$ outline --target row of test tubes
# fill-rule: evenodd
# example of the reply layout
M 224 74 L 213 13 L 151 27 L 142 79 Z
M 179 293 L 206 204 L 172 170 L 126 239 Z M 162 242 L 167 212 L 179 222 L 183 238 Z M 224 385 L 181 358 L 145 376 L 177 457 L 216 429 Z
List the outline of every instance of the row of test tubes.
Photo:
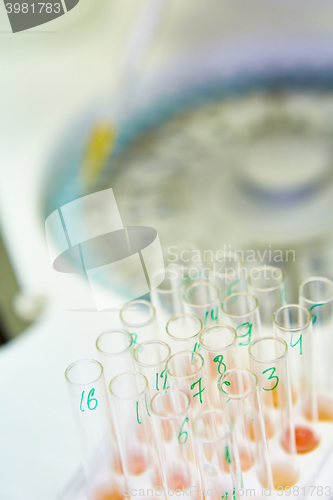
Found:
M 96 342 L 97 359 L 80 360 L 67 367 L 66 376 L 83 452 L 83 461 L 90 500 L 116 500 L 126 497 L 189 496 L 193 499 L 261 498 L 298 488 L 300 498 L 306 495 L 305 487 L 300 492 L 304 456 L 311 453 L 316 461 L 318 452 L 332 432 L 333 412 L 333 378 L 329 376 L 333 355 L 331 344 L 333 309 L 333 282 L 325 278 L 311 278 L 299 288 L 299 304 L 287 304 L 284 277 L 280 269 L 263 265 L 247 282 L 234 273 L 204 276 L 200 281 L 193 281 L 176 270 L 166 270 L 164 281 L 152 292 L 151 301 L 138 300 L 127 303 L 120 312 L 121 329 L 109 330 L 99 335 Z M 237 255 L 229 254 L 229 263 L 238 264 Z

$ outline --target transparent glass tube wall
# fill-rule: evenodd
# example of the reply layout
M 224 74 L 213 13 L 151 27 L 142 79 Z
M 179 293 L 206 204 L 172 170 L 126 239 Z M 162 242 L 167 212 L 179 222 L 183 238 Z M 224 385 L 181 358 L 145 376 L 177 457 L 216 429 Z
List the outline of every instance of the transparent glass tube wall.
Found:
M 264 331 L 264 335 L 271 335 L 273 331 L 273 314 L 277 309 L 286 304 L 285 277 L 281 269 L 271 266 L 261 266 L 250 273 L 247 284 L 248 292 L 258 299 L 261 322 Z
M 202 331 L 199 337 L 199 351 L 202 355 L 205 361 L 208 383 L 209 398 L 211 407 L 220 409 L 221 403 L 218 388 L 218 381 L 225 372 L 236 367 L 240 367 L 239 349 L 237 343 L 237 335 L 235 330 L 231 326 L 220 324 L 208 326 Z
M 140 373 L 134 372 L 127 372 L 119 375 L 112 379 L 109 388 L 111 396 L 111 407 L 116 431 L 118 438 L 124 474 L 129 492 L 133 489 L 140 489 L 155 488 L 162 485 L 162 481 L 160 464 L 156 448 L 156 443 L 153 434 L 150 409 L 150 398 L 148 388 L 148 382 L 145 376 Z
M 253 486 L 258 495 L 263 485 L 267 488 L 273 488 L 273 481 L 269 458 L 266 434 L 271 438 L 273 431 L 273 424 L 267 417 L 264 421 L 260 400 L 258 386 L 258 380 L 255 374 L 248 370 L 238 368 L 226 372 L 220 379 L 218 384 L 223 410 L 229 415 L 233 422 L 234 429 L 233 433 L 240 457 L 240 466 L 242 471 L 245 490 Z M 256 471 L 257 481 L 253 476 L 253 471 Z
M 333 400 L 332 396 L 333 388 L 333 377 L 327 375 L 331 371 L 333 355 L 332 333 L 333 329 L 333 282 L 326 278 L 318 277 L 314 277 L 301 284 L 299 291 L 299 303 L 308 309 L 312 313 L 313 333 L 313 362 L 315 367 L 314 380 L 315 387 L 318 395 L 317 402 L 318 417 L 320 421 L 333 421 Z M 310 407 L 306 412 L 307 418 L 312 419 L 312 411 Z
M 190 401 L 188 396 L 184 392 L 174 389 L 170 389 L 156 394 L 152 400 L 151 405 L 152 416 L 157 444 L 162 470 L 164 486 L 166 487 L 166 497 L 169 498 L 179 494 L 185 495 L 195 499 L 201 498 L 199 477 L 193 445 L 191 426 Z M 175 493 L 179 489 L 181 493 Z
M 295 428 L 293 415 L 292 396 L 288 357 L 288 348 L 285 340 L 275 337 L 264 337 L 251 342 L 249 349 L 251 371 L 257 376 L 262 409 L 265 422 L 267 441 L 274 485 L 276 489 L 295 485 L 299 478 L 299 467 L 296 452 Z M 266 489 L 265 478 L 260 478 L 262 484 Z M 272 430 L 271 434 L 267 429 Z
M 121 326 L 132 335 L 134 347 L 145 341 L 154 339 L 158 337 L 158 330 L 155 309 L 151 303 L 145 300 L 136 300 L 128 303 L 123 307 L 120 313 Z
M 240 466 L 238 451 L 233 438 L 233 430 L 231 420 L 226 414 L 221 411 L 214 410 L 206 412 L 198 416 L 193 424 L 193 431 L 195 444 L 202 480 L 202 484 L 204 492 L 204 498 L 208 498 L 213 500 L 230 499 L 241 499 L 240 490 L 243 486 L 242 476 Z
M 195 315 L 201 319 L 204 328 L 208 326 L 219 322 L 220 302 L 220 294 L 218 289 L 214 284 L 205 282 L 196 282 L 187 287 L 183 296 L 184 306 L 185 312 Z
M 66 370 L 65 374 L 74 416 L 80 439 L 82 458 L 87 483 L 89 498 L 93 500 L 104 500 L 108 498 L 120 499 L 123 495 L 124 480 L 118 446 L 113 427 L 103 376 L 103 367 L 99 362 L 92 359 L 82 359 L 70 365 Z
M 171 354 L 171 348 L 164 342 L 151 340 L 153 341 L 148 341 L 141 344 L 135 349 L 134 355 L 134 359 L 137 370 L 147 378 L 148 382 L 149 390 L 151 397 L 157 392 L 165 390 L 169 388 L 169 384 L 167 378 L 166 367 L 166 363 Z
M 240 292 L 228 296 L 222 304 L 222 321 L 231 326 L 236 330 L 242 366 L 249 367 L 248 348 L 252 340 L 253 340 L 261 336 L 261 326 L 258 303 L 258 300 L 250 294 L 245 292 Z

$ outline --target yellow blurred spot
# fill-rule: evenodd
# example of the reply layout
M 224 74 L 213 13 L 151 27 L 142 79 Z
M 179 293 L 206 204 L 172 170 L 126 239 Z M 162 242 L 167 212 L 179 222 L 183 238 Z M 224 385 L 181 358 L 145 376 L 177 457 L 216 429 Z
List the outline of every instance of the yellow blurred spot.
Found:
M 82 167 L 82 172 L 84 180 L 89 186 L 95 183 L 95 182 L 101 173 L 114 147 L 116 139 L 116 129 L 114 125 L 108 122 L 104 122 L 95 125 L 92 129 L 89 137 L 84 155 Z

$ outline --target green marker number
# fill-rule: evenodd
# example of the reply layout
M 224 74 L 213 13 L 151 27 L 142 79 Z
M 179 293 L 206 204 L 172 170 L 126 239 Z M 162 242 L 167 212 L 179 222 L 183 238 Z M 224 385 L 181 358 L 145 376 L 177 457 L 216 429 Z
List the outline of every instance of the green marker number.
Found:
M 313 305 L 310 309 L 310 311 L 312 315 L 312 322 L 314 325 L 317 320 L 317 315 L 313 314 L 312 310 L 317 307 L 319 307 L 325 304 L 322 303 L 317 304 Z
M 295 347 L 299 342 L 300 346 L 300 355 L 302 355 L 302 333 L 299 337 L 298 341 L 293 344 L 292 341 L 293 343 L 293 334 L 291 334 L 290 345 L 291 347 Z
M 220 375 L 223 375 L 226 371 L 226 366 L 224 362 L 223 361 L 223 355 L 217 355 L 213 360 L 213 362 L 218 363 L 218 371 Z M 221 371 L 221 365 L 223 365 L 224 369 L 222 373 Z
M 216 322 L 217 324 L 218 320 L 218 305 L 216 308 L 211 310 L 210 313 L 211 320 Z M 204 327 L 208 326 L 207 325 L 209 313 L 209 311 L 206 311 L 204 323 Z M 215 310 L 215 314 L 214 316 L 214 312 Z
M 140 421 L 139 412 L 139 403 L 137 400 L 136 405 L 136 411 L 137 421 L 140 426 L 142 422 Z M 148 409 L 147 400 L 147 396 L 145 393 L 145 405 L 148 416 L 150 417 L 150 414 Z
M 246 343 L 240 342 L 239 345 L 242 346 L 247 346 L 250 344 L 251 340 L 252 328 L 252 324 L 248 322 L 246 322 L 236 327 L 237 337 L 240 339 L 246 339 L 247 336 L 248 338 L 248 339 Z M 243 328 L 246 328 L 247 330 L 245 334 L 240 335 L 238 332 L 238 331 Z
M 240 281 L 241 280 L 237 279 L 235 280 L 228 285 L 227 292 L 227 296 L 231 294 L 233 292 L 232 289 L 233 287 L 237 285 Z
M 193 383 L 190 387 L 192 391 L 197 384 L 199 385 L 199 392 L 193 395 L 193 398 L 197 396 L 199 396 L 200 402 L 202 405 L 202 399 L 201 394 L 205 389 L 204 387 L 202 390 L 201 385 L 201 379 L 202 381 L 201 377 L 199 380 L 194 383 Z
M 98 403 L 97 399 L 93 397 L 95 392 L 95 389 L 93 388 L 89 391 L 87 399 L 87 405 L 88 409 L 92 411 L 95 410 L 98 404 Z M 81 397 L 80 408 L 81 412 L 84 412 L 85 411 L 82 407 L 85 391 L 83 391 Z
M 185 444 L 188 438 L 188 432 L 184 430 L 183 429 L 184 425 L 189 421 L 188 417 L 186 417 L 181 426 L 180 431 L 178 436 L 178 440 L 181 445 Z M 185 438 L 181 439 L 181 436 L 185 436 Z
M 137 338 L 137 334 L 135 333 L 131 333 L 132 339 L 133 339 L 133 343 L 134 345 L 138 345 Z
M 279 382 L 279 377 L 273 375 L 275 374 L 276 368 L 274 367 L 267 369 L 262 372 L 262 374 L 264 374 L 271 371 L 271 373 L 269 377 L 268 376 L 268 380 L 271 380 L 276 379 L 276 381 L 275 385 L 271 388 L 267 389 L 263 387 L 263 390 L 267 391 L 271 391 L 275 389 L 277 386 Z
M 164 378 L 163 390 L 166 390 L 170 388 L 170 386 L 166 387 L 167 381 L 167 373 L 165 369 L 160 373 L 162 374 L 156 373 L 156 390 L 159 391 L 159 378 L 163 379 Z

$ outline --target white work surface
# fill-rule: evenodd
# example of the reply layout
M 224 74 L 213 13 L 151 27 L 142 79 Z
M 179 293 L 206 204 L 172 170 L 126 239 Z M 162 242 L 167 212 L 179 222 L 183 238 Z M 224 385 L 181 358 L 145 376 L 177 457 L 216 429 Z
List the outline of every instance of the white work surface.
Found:
M 0 422 L 0 496 L 1 500 L 55 500 L 71 481 L 81 465 L 81 459 L 76 431 L 68 396 L 64 373 L 67 366 L 77 359 L 88 357 L 96 358 L 95 340 L 99 333 L 118 324 L 117 313 L 87 313 L 63 312 L 51 318 L 46 318 L 31 328 L 20 338 L 0 350 Z

